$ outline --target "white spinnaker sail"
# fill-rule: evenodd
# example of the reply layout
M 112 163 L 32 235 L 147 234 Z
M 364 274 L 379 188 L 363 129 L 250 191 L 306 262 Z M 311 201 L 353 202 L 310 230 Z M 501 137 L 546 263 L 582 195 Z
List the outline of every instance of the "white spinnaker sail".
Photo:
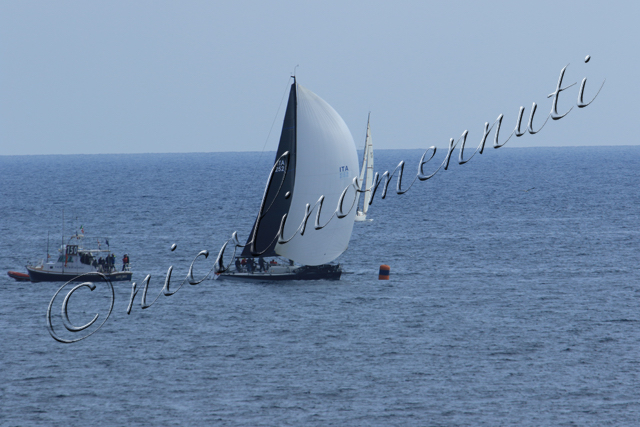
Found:
M 297 84 L 297 135 L 295 183 L 290 207 L 284 231 L 284 238 L 292 236 L 303 220 L 307 202 L 313 206 L 321 196 L 325 197 L 319 224 L 324 225 L 333 214 L 344 189 L 349 186 L 358 174 L 359 167 L 355 144 L 347 125 L 334 109 L 317 95 Z M 341 219 L 335 217 L 322 230 L 315 230 L 314 226 L 317 210 L 313 211 L 309 219 L 303 236 L 297 235 L 287 243 L 276 245 L 275 252 L 304 265 L 320 265 L 333 261 L 347 249 L 353 228 L 356 209 L 355 204 L 349 215 Z M 344 214 L 348 211 L 356 196 L 353 186 L 348 192 L 344 200 Z

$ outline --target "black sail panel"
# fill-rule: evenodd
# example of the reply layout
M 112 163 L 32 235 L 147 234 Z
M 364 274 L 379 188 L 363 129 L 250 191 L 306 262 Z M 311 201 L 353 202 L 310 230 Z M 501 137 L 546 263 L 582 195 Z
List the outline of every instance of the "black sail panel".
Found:
M 242 257 L 267 256 L 276 256 L 274 249 L 277 242 L 277 236 L 283 215 L 288 213 L 291 202 L 294 187 L 296 159 L 296 110 L 297 106 L 296 93 L 296 86 L 295 81 L 291 87 L 279 144 L 274 163 L 274 171 L 265 193 L 262 203 L 262 211 L 259 212 L 246 244 L 241 253 Z M 287 156 L 282 157 L 285 152 L 289 152 Z

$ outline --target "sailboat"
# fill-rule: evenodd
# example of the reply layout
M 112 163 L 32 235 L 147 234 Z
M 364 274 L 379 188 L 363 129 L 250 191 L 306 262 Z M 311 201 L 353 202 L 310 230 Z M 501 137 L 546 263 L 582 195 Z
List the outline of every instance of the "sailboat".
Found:
M 362 166 L 359 177 L 360 187 L 360 191 L 364 193 L 364 201 L 362 209 L 358 208 L 355 219 L 356 222 L 360 222 L 367 221 L 366 217 L 368 211 L 371 194 L 371 189 L 373 182 L 373 165 L 374 161 L 373 154 L 373 150 L 370 127 L 370 113 L 368 117 L 365 143 Z M 364 191 L 362 188 L 364 184 Z M 372 221 L 370 218 L 368 221 Z
M 344 217 L 334 216 L 334 209 L 346 189 L 351 185 L 358 171 L 358 159 L 353 138 L 346 124 L 340 116 L 329 104 L 314 93 L 297 83 L 294 75 L 290 91 L 279 143 L 273 167 L 266 186 L 261 206 L 246 244 L 228 269 L 220 273 L 219 279 L 297 280 L 339 279 L 342 271 L 340 265 L 331 263 L 346 250 L 352 233 L 356 211 L 349 201 L 355 199 L 355 187 L 351 189 L 351 196 L 344 198 Z M 315 221 L 323 228 L 313 227 L 313 218 L 317 216 L 318 201 L 324 195 L 320 216 Z M 309 225 L 302 229 L 301 224 L 310 212 L 314 212 Z M 283 239 L 278 239 L 284 216 Z

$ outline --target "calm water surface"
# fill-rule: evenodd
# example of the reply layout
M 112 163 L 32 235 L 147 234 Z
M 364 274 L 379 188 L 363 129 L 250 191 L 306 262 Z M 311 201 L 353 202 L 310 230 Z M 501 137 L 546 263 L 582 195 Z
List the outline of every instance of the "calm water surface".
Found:
M 603 148 L 520 148 L 491 150 L 463 166 L 454 165 L 427 182 L 417 182 L 405 196 L 376 197 L 370 211 L 371 223 L 356 224 L 349 249 L 339 260 L 347 272 L 340 281 L 292 282 L 283 284 L 233 283 L 208 279 L 195 286 L 186 284 L 172 297 L 161 296 L 151 308 L 141 310 L 139 293 L 130 315 L 126 313 L 132 284 L 115 282 L 115 307 L 103 328 L 86 340 L 66 345 L 54 341 L 46 329 L 46 308 L 60 283 L 18 283 L 6 276 L 6 270 L 23 270 L 27 261 L 45 258 L 48 232 L 52 254 L 60 243 L 64 209 L 66 235 L 82 225 L 89 236 L 107 236 L 118 260 L 128 252 L 138 283 L 151 274 L 150 301 L 160 292 L 168 266 L 173 266 L 175 289 L 200 250 L 207 249 L 214 255 L 234 230 L 245 240 L 255 217 L 273 153 L 227 153 L 63 156 L 0 156 L 0 271 L 0 425 L 209 425 L 232 426 L 310 425 L 401 426 L 533 425 L 556 426 L 637 426 L 640 419 L 640 147 Z M 106 305 L 106 292 L 80 289 L 70 301 L 71 321 L 80 326 Z M 383 172 L 405 159 L 405 181 L 408 185 L 423 152 L 409 150 L 376 152 L 377 171 Z M 197 261 L 194 276 L 204 276 L 214 262 L 211 257 Z M 391 281 L 377 281 L 378 266 L 391 265 Z M 54 325 L 61 334 L 60 301 L 56 299 Z

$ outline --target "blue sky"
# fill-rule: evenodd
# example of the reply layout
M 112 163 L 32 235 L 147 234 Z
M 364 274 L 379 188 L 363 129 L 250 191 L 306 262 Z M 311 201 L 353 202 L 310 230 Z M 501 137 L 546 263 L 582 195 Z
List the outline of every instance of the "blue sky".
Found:
M 413 1 L 233 2 L 91 1 L 0 1 L 0 155 L 249 151 L 276 150 L 289 77 L 296 66 L 298 82 L 321 96 L 340 113 L 361 149 L 369 110 L 375 148 L 411 148 L 444 147 L 468 128 L 468 147 L 478 145 L 485 124 L 504 114 L 502 134 L 507 135 L 514 127 L 519 107 L 525 107 L 525 125 L 533 101 L 539 105 L 534 126 L 547 116 L 560 71 L 569 62 L 564 83 L 578 83 L 561 94 L 558 110 L 563 112 L 575 104 L 581 79 L 587 77 L 585 96 L 589 100 L 606 77 L 606 84 L 597 99 L 588 107 L 574 110 L 561 120 L 548 123 L 540 133 L 511 140 L 506 146 L 639 145 L 634 131 L 638 113 L 639 33 L 636 22 L 640 9 L 637 2 L 421 2 Z

